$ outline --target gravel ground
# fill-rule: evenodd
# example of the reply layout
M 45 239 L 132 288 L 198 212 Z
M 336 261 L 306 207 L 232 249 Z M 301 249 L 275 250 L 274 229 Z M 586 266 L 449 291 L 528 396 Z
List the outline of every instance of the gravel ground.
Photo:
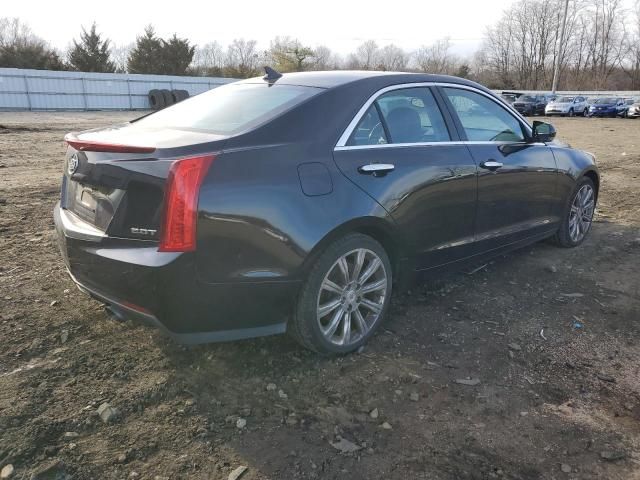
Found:
M 13 478 L 137 479 L 226 479 L 240 467 L 247 467 L 241 479 L 640 479 L 640 120 L 567 118 L 553 119 L 561 139 L 597 155 L 603 179 L 598 212 L 591 236 L 581 247 L 567 251 L 544 242 L 497 259 L 480 269 L 451 274 L 394 298 L 388 321 L 361 353 L 334 359 L 322 358 L 301 349 L 285 336 L 188 348 L 176 346 L 152 329 L 111 320 L 100 305 L 77 290 L 67 276 L 54 243 L 52 209 L 58 197 L 66 132 L 128 120 L 136 113 L 0 113 L 0 468 L 13 465 Z

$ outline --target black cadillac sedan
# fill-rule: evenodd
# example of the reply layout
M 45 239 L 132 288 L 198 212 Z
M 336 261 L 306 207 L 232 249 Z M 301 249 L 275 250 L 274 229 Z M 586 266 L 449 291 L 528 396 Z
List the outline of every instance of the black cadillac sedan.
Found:
M 538 121 L 532 127 L 513 109 L 486 88 L 461 78 L 434 75 L 370 72 L 317 72 L 279 75 L 271 70 L 269 75 L 223 86 L 129 123 L 69 135 L 61 199 L 54 212 L 62 257 L 78 287 L 106 304 L 116 315 L 152 323 L 180 342 L 193 343 L 230 340 L 288 332 L 307 348 L 324 353 L 348 353 L 363 344 L 383 321 L 393 288 L 418 276 L 460 267 L 550 237 L 565 248 L 579 245 L 590 230 L 600 178 L 592 156 L 554 141 L 554 127 Z

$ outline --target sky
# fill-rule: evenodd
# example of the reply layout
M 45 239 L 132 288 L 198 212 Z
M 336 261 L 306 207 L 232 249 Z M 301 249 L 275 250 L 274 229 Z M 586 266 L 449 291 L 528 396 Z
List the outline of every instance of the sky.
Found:
M 235 38 L 256 39 L 261 50 L 268 48 L 270 40 L 276 36 L 291 36 L 312 47 L 324 44 L 339 54 L 348 54 L 365 40 L 374 39 L 382 46 L 391 42 L 409 51 L 447 36 L 451 39 L 453 52 L 462 55 L 470 55 L 478 47 L 487 26 L 495 22 L 510 4 L 512 0 L 406 0 L 384 1 L 324 0 L 316 2 L 287 0 L 237 0 L 207 1 L 183 0 L 176 2 L 123 0 L 93 1 L 61 0 L 1 0 L 0 16 L 20 18 L 30 25 L 34 33 L 48 41 L 56 48 L 65 50 L 73 38 L 79 36 L 81 25 L 88 26 L 95 21 L 101 31 L 117 45 L 131 44 L 149 22 L 154 25 L 158 34 L 164 37 L 176 34 L 200 45 L 216 40 L 225 46 Z

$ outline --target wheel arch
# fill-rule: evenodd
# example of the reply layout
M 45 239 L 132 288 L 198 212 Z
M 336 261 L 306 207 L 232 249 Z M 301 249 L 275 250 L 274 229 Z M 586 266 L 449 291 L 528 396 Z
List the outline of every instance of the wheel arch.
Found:
M 304 276 L 311 269 L 315 261 L 328 246 L 335 241 L 351 233 L 360 233 L 369 236 L 381 244 L 389 257 L 390 262 L 392 266 L 394 282 L 402 276 L 405 272 L 405 261 L 407 254 L 407 249 L 393 225 L 390 221 L 377 217 L 361 217 L 363 218 L 353 219 L 338 226 L 329 232 L 316 244 L 308 255 L 303 264 L 302 271 Z
M 597 200 L 599 192 L 600 184 L 600 178 L 598 174 L 595 170 L 590 169 L 585 171 L 584 171 L 580 177 L 578 178 L 585 177 L 591 179 L 594 184 L 596 200 Z

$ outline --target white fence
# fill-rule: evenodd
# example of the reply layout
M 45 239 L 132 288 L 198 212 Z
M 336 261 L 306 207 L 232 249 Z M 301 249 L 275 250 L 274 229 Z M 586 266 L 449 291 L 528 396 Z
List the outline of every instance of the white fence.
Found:
M 148 94 L 150 89 L 178 89 L 187 90 L 192 96 L 235 80 L 227 78 L 154 75 L 97 73 L 0 68 L 0 110 L 128 110 L 149 109 Z

